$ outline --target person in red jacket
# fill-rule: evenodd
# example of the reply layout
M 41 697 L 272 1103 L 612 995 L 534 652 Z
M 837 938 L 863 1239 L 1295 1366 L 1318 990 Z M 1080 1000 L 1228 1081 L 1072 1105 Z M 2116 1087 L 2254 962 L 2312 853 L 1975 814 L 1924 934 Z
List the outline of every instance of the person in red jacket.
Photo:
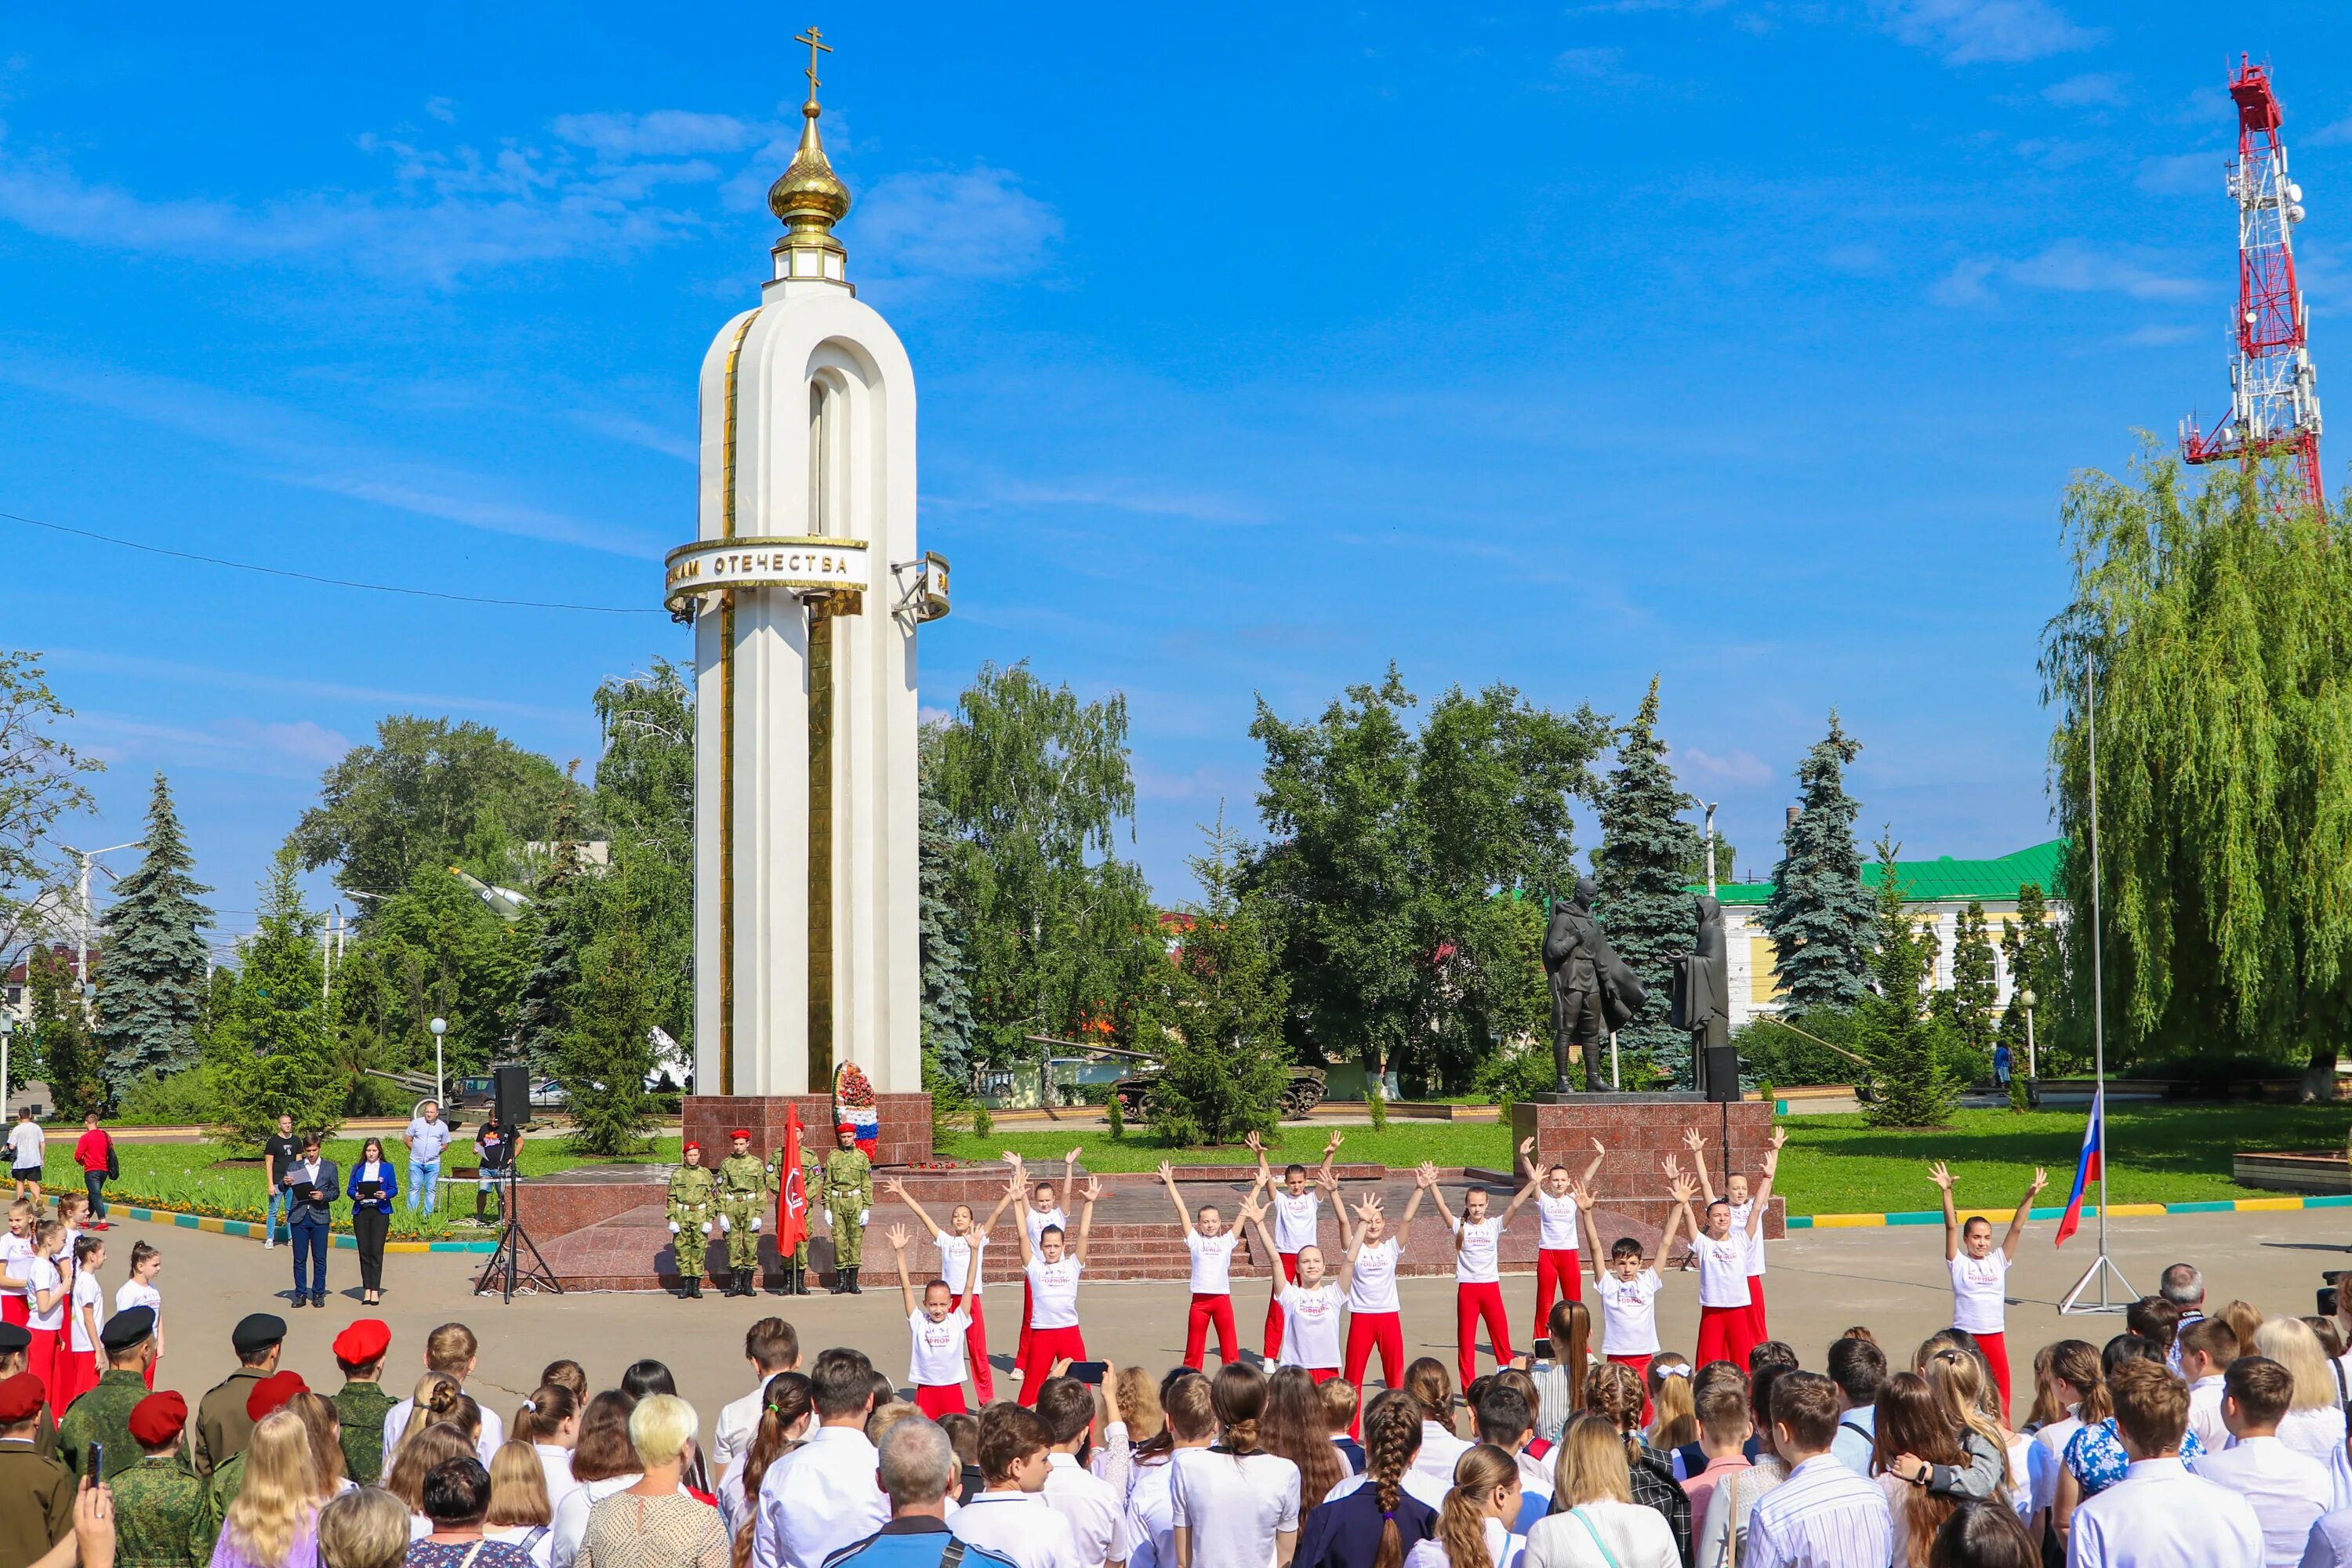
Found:
M 111 1136 L 100 1127 L 99 1112 L 93 1110 L 85 1115 L 85 1129 L 75 1144 L 74 1158 L 83 1172 L 91 1214 L 89 1229 L 107 1230 L 104 1185 L 113 1173 L 114 1155 Z

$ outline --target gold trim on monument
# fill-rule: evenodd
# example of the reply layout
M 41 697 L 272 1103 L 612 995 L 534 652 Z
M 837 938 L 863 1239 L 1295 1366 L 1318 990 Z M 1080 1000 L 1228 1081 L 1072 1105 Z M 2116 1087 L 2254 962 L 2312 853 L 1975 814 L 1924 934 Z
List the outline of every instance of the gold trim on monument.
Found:
M 735 595 L 730 592 L 720 596 L 720 716 L 719 977 L 719 1094 L 734 1093 L 734 883 L 736 700 L 735 657 Z M 740 351 L 761 308 L 755 308 L 745 316 L 730 345 L 725 369 L 722 443 L 722 538 L 733 537 L 736 514 L 736 454 Z
M 719 539 L 696 541 L 673 548 L 664 558 L 666 567 L 681 556 L 693 552 L 728 545 L 745 548 L 823 548 L 864 550 L 871 548 L 869 542 L 858 539 L 815 535 L 799 536 L 737 536 L 732 531 L 732 510 L 730 505 L 727 521 L 729 531 Z

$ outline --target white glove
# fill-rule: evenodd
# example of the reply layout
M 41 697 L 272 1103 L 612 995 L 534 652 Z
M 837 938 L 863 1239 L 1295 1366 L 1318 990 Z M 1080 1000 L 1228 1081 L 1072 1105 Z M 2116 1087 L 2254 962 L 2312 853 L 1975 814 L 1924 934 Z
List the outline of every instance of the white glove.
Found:
M 857 1223 L 862 1228 L 869 1223 L 870 1210 L 861 1210 Z
M 756 1215 L 751 1218 L 751 1228 L 755 1234 L 761 1231 L 762 1224 L 762 1216 Z
M 674 1237 L 680 1233 L 680 1224 L 673 1219 L 667 1223 L 668 1232 Z
M 722 1214 L 718 1220 L 721 1232 L 725 1233 L 731 1230 L 731 1224 L 729 1216 Z
M 713 1234 L 713 1226 L 710 1221 L 705 1221 L 701 1226 L 701 1234 L 707 1237 Z

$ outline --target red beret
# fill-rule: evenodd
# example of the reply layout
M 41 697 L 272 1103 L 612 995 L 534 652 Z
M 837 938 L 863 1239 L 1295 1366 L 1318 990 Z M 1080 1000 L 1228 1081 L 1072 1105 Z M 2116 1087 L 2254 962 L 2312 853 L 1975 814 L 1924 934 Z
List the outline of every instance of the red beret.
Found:
M 391 1332 L 388 1324 L 380 1320 L 363 1319 L 355 1321 L 339 1334 L 332 1342 L 331 1352 L 339 1363 L 351 1366 L 360 1366 L 374 1362 L 385 1352 L 390 1343 Z
M 730 1136 L 735 1139 L 741 1139 L 747 1141 L 751 1140 L 751 1134 L 748 1129 L 739 1128 L 734 1130 Z
M 835 1130 L 837 1133 L 845 1132 L 855 1135 L 858 1130 L 855 1123 L 844 1121 L 836 1124 Z
M 157 1447 L 174 1443 L 183 1433 L 188 1415 L 187 1405 L 183 1395 L 175 1391 L 163 1391 L 149 1394 L 135 1405 L 128 1418 L 128 1431 L 133 1440 L 147 1447 Z
M 687 1141 L 684 1145 L 684 1149 L 688 1151 L 699 1152 L 702 1146 L 698 1141 Z
M 39 1411 L 46 1400 L 46 1389 L 40 1378 L 29 1372 L 24 1372 L 0 1382 L 0 1424 L 14 1424 L 29 1419 Z
M 296 1393 L 308 1391 L 306 1383 L 299 1373 L 289 1369 L 280 1371 L 257 1382 L 248 1395 L 246 1405 L 247 1417 L 257 1422 L 284 1406 Z

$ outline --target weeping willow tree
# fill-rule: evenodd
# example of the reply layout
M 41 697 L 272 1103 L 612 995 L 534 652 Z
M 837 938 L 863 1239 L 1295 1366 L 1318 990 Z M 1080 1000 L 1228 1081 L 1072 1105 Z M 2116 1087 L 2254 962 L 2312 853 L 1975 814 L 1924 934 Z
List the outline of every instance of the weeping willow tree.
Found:
M 2041 665 L 2045 700 L 2060 713 L 2052 752 L 2063 828 L 2078 850 L 2068 861 L 2070 1013 L 2089 1014 L 2089 744 L 2086 717 L 2095 694 L 2106 1013 L 2109 1049 L 2123 1056 L 2248 1054 L 2308 1064 L 2307 1086 L 2326 1083 L 2352 1008 L 2352 543 L 2332 516 L 2304 504 L 2287 473 L 2212 470 L 2195 479 L 2151 447 L 2125 482 L 2090 472 L 2072 484 L 2063 511 L 2075 574 L 2073 602 L 2047 626 Z

